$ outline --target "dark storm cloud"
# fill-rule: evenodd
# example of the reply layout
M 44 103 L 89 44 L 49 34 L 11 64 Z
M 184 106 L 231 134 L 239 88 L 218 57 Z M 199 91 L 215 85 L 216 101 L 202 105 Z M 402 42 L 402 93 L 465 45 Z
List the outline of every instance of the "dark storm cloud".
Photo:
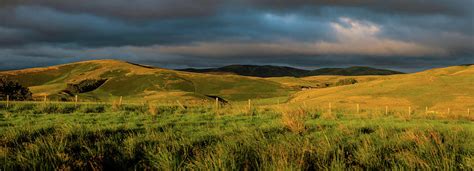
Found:
M 189 17 L 210 15 L 214 13 L 223 1 L 217 0 L 137 0 L 132 1 L 128 0 L 98 0 L 88 1 L 66 0 L 2 0 L 0 7 L 9 8 L 7 7 L 28 6 L 40 6 L 47 7 L 62 11 L 67 11 L 73 13 L 87 13 L 87 14 L 130 19 L 136 19 L 140 20 L 145 19 L 152 19 Z
M 247 40 L 269 41 L 283 37 L 289 37 L 303 39 L 310 37 L 315 37 L 324 38 L 324 23 L 295 23 L 296 25 L 289 26 L 285 24 L 273 22 L 270 20 L 263 21 L 263 15 L 253 10 L 247 10 L 245 14 L 225 13 L 217 16 L 185 18 L 181 19 L 152 21 L 144 22 L 129 22 L 115 19 L 105 18 L 88 14 L 77 14 L 67 13 L 53 9 L 42 7 L 20 6 L 0 13 L 3 17 L 3 27 L 13 30 L 26 30 L 30 32 L 30 36 L 18 37 L 19 41 L 0 41 L 0 45 L 9 45 L 35 43 L 39 42 L 46 43 L 72 43 L 87 46 L 112 46 L 135 45 L 172 44 L 192 43 L 196 41 L 234 39 Z M 319 29 L 315 33 L 313 29 Z
M 393 13 L 398 14 L 402 13 L 417 14 L 438 14 L 463 15 L 470 12 L 470 5 L 474 3 L 470 0 L 457 0 L 453 1 L 441 0 L 386 0 L 382 1 L 378 0 L 285 0 L 137 0 L 133 1 L 125 0 L 97 0 L 84 2 L 73 0 L 3 0 L 0 7 L 31 6 L 44 6 L 64 11 L 68 11 L 76 13 L 86 13 L 114 17 L 121 17 L 131 19 L 147 19 L 168 18 L 206 16 L 215 14 L 223 8 L 233 7 L 242 8 L 256 8 L 282 10 L 286 10 L 291 11 L 295 8 L 308 7 L 349 7 L 360 8 L 385 13 Z
M 247 0 L 251 3 L 262 8 L 290 10 L 295 7 L 306 7 L 310 6 L 317 7 L 325 6 L 336 7 L 348 7 L 365 9 L 382 13 L 390 13 L 398 15 L 401 14 L 424 15 L 438 14 L 449 15 L 465 15 L 471 12 L 470 7 L 465 5 L 471 5 L 474 3 L 470 0 L 457 0 L 453 1 L 443 0 L 432 0 L 428 1 L 424 0 L 353 0 L 294 0 L 290 1 L 284 0 Z
M 361 0 L 294 0 L 290 1 L 278 0 L 152 0 L 98 0 L 85 2 L 72 0 L 2 0 L 0 4 L 0 69 L 27 67 L 101 58 L 114 58 L 169 67 L 199 66 L 215 66 L 238 63 L 271 64 L 283 64 L 304 67 L 357 65 L 377 65 L 410 70 L 463 63 L 474 63 L 474 12 L 470 9 L 474 5 L 472 0 Z

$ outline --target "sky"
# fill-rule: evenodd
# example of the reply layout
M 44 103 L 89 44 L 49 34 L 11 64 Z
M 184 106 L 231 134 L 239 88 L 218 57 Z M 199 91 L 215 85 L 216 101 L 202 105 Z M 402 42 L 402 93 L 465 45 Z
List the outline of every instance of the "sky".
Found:
M 64 0 L 0 0 L 0 70 L 4 70 L 53 65 L 78 61 L 97 59 L 118 59 L 143 64 L 169 68 L 199 68 L 216 67 L 233 64 L 279 65 L 310 69 L 326 67 L 369 66 L 411 72 L 432 68 L 463 64 L 474 63 L 474 0 L 224 0 L 98 0 L 90 1 Z

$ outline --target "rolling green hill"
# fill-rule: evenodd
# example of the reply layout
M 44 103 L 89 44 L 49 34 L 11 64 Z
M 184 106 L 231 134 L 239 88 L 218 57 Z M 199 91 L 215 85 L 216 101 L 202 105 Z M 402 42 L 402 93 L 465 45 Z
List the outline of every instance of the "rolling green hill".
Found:
M 351 76 L 374 75 L 386 75 L 403 74 L 402 72 L 366 67 L 360 67 L 338 68 L 324 68 L 313 70 L 306 70 L 289 67 L 265 65 L 261 66 L 255 65 L 231 65 L 218 68 L 198 69 L 191 68 L 185 69 L 180 70 L 185 71 L 198 73 L 225 74 L 233 74 L 246 76 L 263 77 L 283 77 L 287 76 L 294 77 L 316 76 L 323 75 L 328 75 Z
M 128 102 L 142 102 L 149 101 L 172 102 L 179 100 L 189 102 L 201 102 L 205 100 L 213 100 L 209 97 L 217 96 L 229 101 L 235 102 L 244 101 L 248 99 L 258 99 L 272 103 L 278 101 L 282 102 L 290 99 L 289 103 L 299 103 L 304 102 L 309 105 L 326 105 L 331 102 L 336 106 L 347 106 L 351 107 L 355 104 L 360 104 L 366 107 L 377 107 L 382 108 L 386 106 L 401 107 L 413 106 L 415 108 L 422 109 L 426 107 L 443 110 L 450 108 L 454 110 L 464 110 L 469 107 L 474 107 L 474 66 L 458 66 L 429 70 L 417 73 L 382 76 L 320 76 L 298 77 L 279 77 L 263 78 L 234 75 L 218 75 L 187 72 L 164 69 L 141 65 L 115 60 L 93 60 L 49 67 L 0 72 L 0 76 L 5 76 L 17 80 L 22 84 L 30 88 L 35 98 L 40 99 L 45 96 L 55 100 L 72 100 L 75 94 L 85 101 L 106 101 L 110 102 L 116 100 L 121 96 Z M 352 79 L 357 80 L 357 84 L 341 86 L 334 83 L 344 79 Z M 326 88 L 319 86 L 328 83 L 333 85 Z
M 290 102 L 299 103 L 304 102 L 308 104 L 327 106 L 329 102 L 336 106 L 345 106 L 354 107 L 355 104 L 360 104 L 367 107 L 374 107 L 385 108 L 385 106 L 397 107 L 401 107 L 405 108 L 409 106 L 424 111 L 426 106 L 430 110 L 447 111 L 448 109 L 455 110 L 464 111 L 468 108 L 474 108 L 474 66 L 453 66 L 453 67 L 434 69 L 412 74 L 365 77 L 366 81 L 351 85 L 319 89 L 315 89 L 297 92 L 292 98 Z M 310 77 L 304 79 L 317 80 L 318 77 Z M 361 77 L 354 77 L 360 80 Z
M 121 96 L 128 100 L 137 101 L 162 101 L 189 100 L 198 100 L 209 99 L 207 95 L 218 96 L 227 100 L 238 101 L 254 98 L 262 98 L 287 97 L 289 93 L 290 89 L 278 83 L 260 78 L 246 77 L 234 75 L 226 75 L 222 76 L 184 72 L 151 67 L 115 60 L 94 60 L 42 68 L 36 68 L 21 70 L 0 72 L 1 75 L 17 80 L 22 84 L 29 87 L 36 97 L 46 96 L 57 99 L 70 100 L 75 94 L 79 94 L 81 99 L 104 101 L 110 101 Z M 71 88 L 87 85 L 92 86 L 92 90 L 80 92 Z M 100 80 L 106 80 L 102 84 Z M 101 83 L 96 85 L 91 83 Z

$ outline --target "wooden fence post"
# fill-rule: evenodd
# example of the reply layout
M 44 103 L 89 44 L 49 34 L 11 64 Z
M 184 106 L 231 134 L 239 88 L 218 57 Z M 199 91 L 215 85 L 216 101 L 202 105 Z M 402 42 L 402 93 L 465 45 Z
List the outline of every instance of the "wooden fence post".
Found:
M 388 115 L 388 106 L 385 106 L 385 115 Z
M 78 95 L 75 95 L 75 104 L 74 102 L 75 109 L 77 107 L 78 99 Z
M 122 106 L 122 102 L 123 98 L 124 97 L 120 96 L 119 101 L 119 106 Z
M 408 111 L 408 115 L 411 115 L 411 106 L 409 106 Z
M 251 99 L 248 99 L 248 109 L 250 112 L 251 108 Z
M 360 106 L 361 105 L 357 104 L 357 114 L 360 114 Z
M 6 106 L 8 109 L 9 105 L 9 95 L 7 95 L 6 100 Z
M 217 96 L 215 99 L 215 106 L 216 110 L 219 109 L 219 101 Z

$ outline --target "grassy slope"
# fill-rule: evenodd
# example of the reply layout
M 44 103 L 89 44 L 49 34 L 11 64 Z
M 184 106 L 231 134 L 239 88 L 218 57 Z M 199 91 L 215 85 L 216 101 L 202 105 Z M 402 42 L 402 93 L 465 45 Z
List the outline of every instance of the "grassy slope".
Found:
M 438 110 L 450 108 L 457 110 L 465 110 L 469 107 L 474 107 L 474 66 L 457 66 L 453 67 L 430 70 L 418 73 L 402 75 L 365 77 L 370 81 L 353 85 L 304 91 L 295 94 L 291 101 L 296 102 L 300 102 L 305 101 L 311 104 L 326 104 L 330 102 L 341 105 L 351 105 L 358 103 L 367 106 L 379 107 L 390 106 L 412 106 L 424 109 L 425 106 Z M 316 76 L 311 79 L 316 79 Z
M 304 91 L 293 94 L 292 101 L 297 103 L 305 101 L 309 104 L 325 105 L 329 102 L 339 105 L 348 105 L 353 106 L 356 102 L 364 106 L 383 107 L 387 105 L 391 107 L 403 107 L 412 106 L 422 109 L 426 106 L 440 110 L 445 110 L 449 107 L 453 110 L 464 110 L 468 107 L 474 107 L 474 66 L 460 66 L 438 69 L 412 74 L 385 76 L 316 76 L 300 78 L 288 77 L 266 78 L 266 79 L 233 75 L 218 75 L 193 73 L 146 67 L 115 60 L 96 60 L 43 68 L 38 68 L 15 71 L 1 72 L 17 79 L 23 84 L 29 86 L 36 96 L 56 94 L 65 88 L 67 82 L 76 82 L 88 78 L 109 78 L 109 80 L 97 90 L 79 95 L 83 99 L 113 100 L 122 95 L 129 101 L 161 101 L 174 102 L 178 100 L 188 101 L 206 99 L 205 95 L 216 95 L 232 101 L 240 101 L 257 98 L 268 98 L 265 103 L 286 102 L 286 97 L 294 91 L 296 86 L 312 86 L 325 82 L 335 82 L 340 79 L 347 78 L 355 78 L 360 82 L 354 85 Z
M 288 89 L 278 83 L 262 79 L 249 77 L 226 75 L 219 76 L 215 75 L 190 73 L 156 68 L 145 67 L 115 60 L 96 60 L 75 63 L 44 68 L 37 68 L 15 71 L 9 71 L 0 73 L 18 80 L 24 85 L 28 86 L 36 96 L 53 95 L 58 93 L 65 88 L 67 83 L 72 83 L 87 79 L 108 78 L 107 82 L 97 89 L 91 92 L 81 94 L 81 99 L 85 98 L 99 100 L 106 100 L 115 99 L 119 96 L 123 96 L 130 100 L 161 100 L 174 101 L 179 99 L 190 100 L 196 100 L 205 98 L 205 95 L 214 95 L 221 96 L 226 99 L 236 101 L 245 100 L 251 98 L 268 98 L 288 95 Z
M 359 83 L 367 82 L 376 80 L 387 79 L 387 77 L 385 76 L 338 76 L 333 75 L 329 76 L 313 76 L 297 78 L 293 77 L 275 77 L 267 78 L 265 79 L 280 83 L 286 86 L 293 87 L 299 87 L 303 86 L 310 87 L 317 87 L 318 84 L 327 83 L 335 83 L 342 79 L 352 78 L 356 79 Z

